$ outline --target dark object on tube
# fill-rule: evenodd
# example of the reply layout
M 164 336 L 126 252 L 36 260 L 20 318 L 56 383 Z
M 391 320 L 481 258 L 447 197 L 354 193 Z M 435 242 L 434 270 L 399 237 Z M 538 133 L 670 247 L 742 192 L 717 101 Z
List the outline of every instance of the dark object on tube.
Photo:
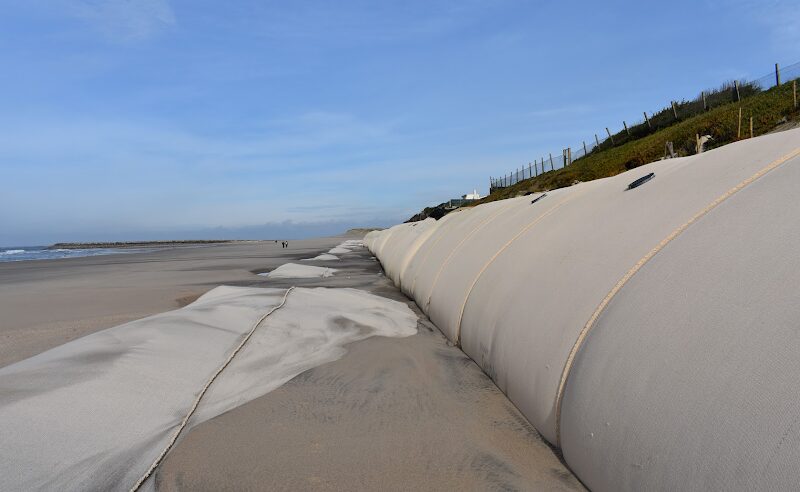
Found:
M 655 177 L 655 173 L 650 173 L 632 182 L 628 185 L 627 190 L 630 190 L 635 188 L 645 183 Z
M 547 194 L 545 193 L 543 194 L 531 201 L 531 204 L 535 203 L 543 198 L 547 196 Z

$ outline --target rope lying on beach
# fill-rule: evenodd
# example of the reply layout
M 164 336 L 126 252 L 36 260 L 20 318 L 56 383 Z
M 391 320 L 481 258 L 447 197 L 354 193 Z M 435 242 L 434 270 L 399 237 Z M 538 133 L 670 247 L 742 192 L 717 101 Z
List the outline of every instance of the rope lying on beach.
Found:
M 177 440 L 179 436 L 198 407 L 201 400 L 214 381 L 231 362 L 249 340 L 262 322 L 273 313 L 285 305 L 289 294 L 296 287 L 292 286 L 286 291 L 280 304 L 274 307 L 261 317 L 257 321 L 235 349 L 230 354 L 226 361 L 220 366 L 203 387 L 189 410 L 165 447 L 146 472 L 136 483 L 130 490 L 130 492 L 136 492 L 151 475 L 160 464 Z

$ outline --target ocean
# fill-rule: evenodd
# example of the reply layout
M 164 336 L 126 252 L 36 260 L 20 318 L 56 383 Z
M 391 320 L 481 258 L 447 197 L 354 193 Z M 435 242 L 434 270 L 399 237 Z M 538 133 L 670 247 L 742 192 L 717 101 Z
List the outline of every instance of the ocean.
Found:
M 75 249 L 50 249 L 46 246 L 14 246 L 10 247 L 0 247 L 0 262 L 23 261 L 29 260 L 52 259 L 68 258 L 117 254 L 151 251 L 156 248 L 97 248 Z

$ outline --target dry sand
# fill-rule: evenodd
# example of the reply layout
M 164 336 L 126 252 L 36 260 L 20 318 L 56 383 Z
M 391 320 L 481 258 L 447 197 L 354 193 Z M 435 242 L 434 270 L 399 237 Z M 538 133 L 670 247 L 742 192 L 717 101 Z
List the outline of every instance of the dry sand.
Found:
M 451 345 L 424 317 L 420 317 L 418 334 L 405 338 L 375 337 L 349 345 L 341 359 L 304 372 L 276 390 L 195 427 L 183 436 L 156 474 L 156 485 L 166 490 L 273 489 L 581 489 L 581 485 L 513 405 L 468 357 Z M 150 253 L 0 265 L 0 310 L 3 314 L 0 336 L 0 367 L 102 328 L 181 306 L 219 284 L 276 287 L 298 286 L 354 287 L 406 303 L 420 313 L 381 273 L 379 265 L 365 250 L 348 245 L 336 265 L 338 272 L 334 277 L 306 279 L 272 279 L 255 275 L 287 262 L 312 257 L 340 243 L 342 238 L 291 242 L 288 250 L 269 242 L 173 249 Z
M 275 391 L 193 428 L 170 454 L 155 477 L 158 490 L 274 489 L 279 490 L 574 490 L 583 488 L 541 437 L 474 362 L 453 346 L 382 273 L 379 264 L 364 250 L 352 249 L 341 257 L 335 277 L 297 280 L 275 279 L 270 286 L 307 285 L 357 288 L 408 303 L 420 317 L 417 334 L 406 338 L 375 337 L 350 345 L 346 357 L 307 371 Z
M 344 358 L 306 372 L 271 393 L 194 428 L 170 454 L 156 476 L 157 490 L 574 490 L 583 489 L 538 434 L 488 378 L 462 352 L 447 344 L 441 334 L 429 325 L 421 323 L 418 334 L 404 339 L 371 338 L 350 346 Z

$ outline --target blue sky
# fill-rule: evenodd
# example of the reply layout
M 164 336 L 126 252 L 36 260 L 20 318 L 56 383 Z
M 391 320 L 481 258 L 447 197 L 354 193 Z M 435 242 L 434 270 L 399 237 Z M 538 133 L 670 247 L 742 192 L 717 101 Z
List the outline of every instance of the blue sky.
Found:
M 664 106 L 669 100 L 694 97 L 700 90 L 733 78 L 762 76 L 776 63 L 800 62 L 800 9 L 791 1 L 578 2 L 490 0 L 360 1 L 0 0 L 0 245 L 39 244 L 57 241 L 202 237 L 265 237 L 328 234 L 353 226 L 388 225 L 404 219 L 424 207 L 473 190 L 486 191 L 488 178 L 584 139 Z

